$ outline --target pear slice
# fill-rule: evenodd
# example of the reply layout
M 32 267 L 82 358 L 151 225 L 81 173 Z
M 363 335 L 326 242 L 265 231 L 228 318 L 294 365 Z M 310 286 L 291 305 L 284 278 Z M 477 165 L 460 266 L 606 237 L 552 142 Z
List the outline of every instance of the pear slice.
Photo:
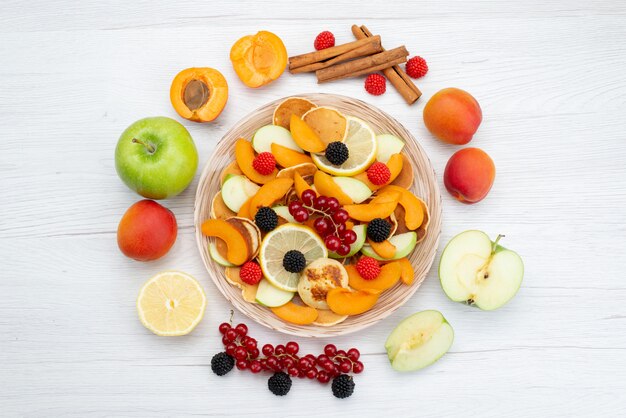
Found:
M 398 324 L 389 336 L 385 344 L 386 350 L 393 369 L 397 371 L 404 372 L 419 370 L 434 363 L 448 351 L 454 341 L 454 333 L 452 328 L 440 312 L 433 310 L 427 310 L 411 315 Z
M 493 243 L 483 231 L 470 230 L 461 233 L 454 237 L 446 246 L 442 254 L 439 267 L 439 276 L 442 288 L 448 297 L 453 301 L 467 303 L 484 310 L 494 310 L 506 304 L 517 292 L 521 285 L 524 271 L 523 262 L 518 254 L 499 245 L 500 235 Z

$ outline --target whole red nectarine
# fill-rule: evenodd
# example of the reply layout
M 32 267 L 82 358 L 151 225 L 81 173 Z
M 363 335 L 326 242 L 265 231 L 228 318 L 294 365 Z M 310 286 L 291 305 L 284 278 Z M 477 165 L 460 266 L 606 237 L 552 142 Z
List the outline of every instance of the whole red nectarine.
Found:
M 117 237 L 118 245 L 123 254 L 138 261 L 149 261 L 158 259 L 168 252 L 176 240 L 177 234 L 177 223 L 174 215 L 170 210 L 151 200 L 142 200 L 132 205 L 124 214 L 118 226 Z
M 426 126 L 431 133 L 436 137 L 445 142 L 453 144 L 462 145 L 467 143 L 472 139 L 482 120 L 482 112 L 480 106 L 474 97 L 465 91 L 457 88 L 447 88 L 441 90 L 431 97 L 424 108 L 423 113 L 423 118 Z
M 444 175 L 444 183 L 446 188 L 451 195 L 461 202 L 469 204 L 475 203 L 485 198 L 491 188 L 495 178 L 495 165 L 489 155 L 479 148 L 465 148 L 454 153 L 449 160 L 445 168 Z

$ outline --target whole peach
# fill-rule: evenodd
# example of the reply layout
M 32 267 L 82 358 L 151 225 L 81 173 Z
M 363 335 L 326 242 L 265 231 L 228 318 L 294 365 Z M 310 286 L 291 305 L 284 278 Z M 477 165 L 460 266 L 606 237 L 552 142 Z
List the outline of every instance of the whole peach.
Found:
M 454 153 L 449 160 L 445 168 L 444 175 L 444 184 L 449 193 L 458 200 L 463 203 L 470 204 L 478 202 L 485 198 L 491 188 L 495 178 L 495 165 L 489 155 L 479 148 L 465 148 Z
M 149 261 L 158 259 L 168 252 L 176 240 L 177 234 L 177 223 L 174 215 L 170 210 L 151 200 L 142 200 L 132 205 L 124 214 L 118 226 L 117 235 L 118 246 L 124 255 L 139 261 Z
M 431 97 L 424 108 L 423 113 L 423 118 L 426 126 L 431 133 L 436 137 L 445 142 L 453 144 L 462 145 L 468 143 L 472 139 L 482 120 L 482 112 L 480 106 L 474 97 L 465 91 L 457 88 L 447 88 L 441 90 Z

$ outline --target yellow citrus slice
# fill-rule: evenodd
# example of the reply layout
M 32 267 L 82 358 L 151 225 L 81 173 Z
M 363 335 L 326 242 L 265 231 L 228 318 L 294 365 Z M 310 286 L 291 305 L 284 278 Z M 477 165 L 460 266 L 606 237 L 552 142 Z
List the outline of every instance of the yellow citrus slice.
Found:
M 178 336 L 185 335 L 192 331 L 204 316 L 206 305 L 206 299 L 203 289 L 197 280 L 183 272 L 173 271 L 164 271 L 151 278 L 143 285 L 137 300 L 137 308 L 140 320 L 147 329 L 160 336 Z
M 258 259 L 264 275 L 269 282 L 280 289 L 287 291 L 296 292 L 301 273 L 292 273 L 286 270 L 283 266 L 283 258 L 286 253 L 291 250 L 298 250 L 304 255 L 307 265 L 313 261 L 320 258 L 326 258 L 328 253 L 323 241 L 314 231 L 307 227 L 290 223 L 278 227 L 266 235 L 262 242 Z
M 377 143 L 375 135 L 372 129 L 362 120 L 351 116 L 347 116 L 347 127 L 345 135 L 342 141 L 348 149 L 349 154 L 348 158 L 342 165 L 338 166 L 334 165 L 328 161 L 324 155 L 313 154 L 312 158 L 315 164 L 322 170 L 330 174 L 338 176 L 353 176 L 365 171 L 375 160 L 377 151 Z

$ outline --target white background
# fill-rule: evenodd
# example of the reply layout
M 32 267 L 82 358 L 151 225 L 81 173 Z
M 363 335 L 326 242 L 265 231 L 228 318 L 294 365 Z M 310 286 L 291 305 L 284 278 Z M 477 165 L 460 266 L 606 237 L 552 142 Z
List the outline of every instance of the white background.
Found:
M 451 1 L 408 2 L 314 1 L 185 2 L 181 1 L 1 1 L 0 6 L 0 244 L 2 277 L 0 281 L 0 411 L 2 416 L 262 416 L 479 416 L 483 417 L 618 416 L 626 414 L 626 110 L 626 3 L 618 1 Z M 331 341 L 342 348 L 359 347 L 367 370 L 356 378 L 357 388 L 350 400 L 335 400 L 328 386 L 297 380 L 287 398 L 277 398 L 266 389 L 266 377 L 235 371 L 220 379 L 209 371 L 210 357 L 222 348 L 216 327 L 229 316 L 230 307 L 208 278 L 194 243 L 193 204 L 197 177 L 186 192 L 163 203 L 175 212 L 180 227 L 177 243 L 164 259 L 146 265 L 123 257 L 116 245 L 116 226 L 125 209 L 141 198 L 126 188 L 115 174 L 113 152 L 120 133 L 137 118 L 162 114 L 182 121 L 194 137 L 203 165 L 225 131 L 250 111 L 271 100 L 302 92 L 340 93 L 362 99 L 387 111 L 412 131 L 431 158 L 443 191 L 444 221 L 440 250 L 454 234 L 473 228 L 507 235 L 502 243 L 522 255 L 527 271 L 518 297 L 497 312 L 483 312 L 448 300 L 440 289 L 435 266 L 415 296 L 389 318 L 363 332 Z M 246 89 L 236 77 L 228 58 L 230 46 L 241 36 L 264 29 L 280 35 L 291 55 L 312 51 L 313 37 L 324 28 L 334 32 L 339 44 L 352 40 L 350 25 L 367 24 L 389 49 L 402 44 L 427 59 L 431 70 L 418 84 L 425 95 L 410 108 L 390 86 L 383 97 L 368 96 L 359 78 L 319 86 L 312 75 L 283 75 L 277 82 L 258 90 Z M 498 172 L 493 190 L 483 202 L 469 207 L 456 202 L 444 191 L 441 176 L 447 160 L 457 148 L 434 140 L 423 127 L 423 104 L 439 89 L 452 86 L 465 88 L 479 100 L 485 116 L 471 145 L 485 149 L 495 161 Z M 135 298 L 145 279 L 164 269 L 179 269 L 196 276 L 204 286 L 209 302 L 204 320 L 190 336 L 169 339 L 156 337 L 140 325 L 135 310 Z M 457 336 L 451 351 L 433 366 L 413 374 L 398 374 L 390 368 L 383 347 L 387 335 L 404 316 L 425 309 L 439 309 L 454 327 Z M 214 124 L 199 125 L 179 119 L 168 100 L 170 81 L 179 70 L 195 65 L 219 68 L 230 84 L 227 109 Z M 289 337 L 265 329 L 235 313 L 236 322 L 244 319 L 259 342 L 285 343 Z M 319 352 L 327 340 L 300 340 L 304 352 Z

